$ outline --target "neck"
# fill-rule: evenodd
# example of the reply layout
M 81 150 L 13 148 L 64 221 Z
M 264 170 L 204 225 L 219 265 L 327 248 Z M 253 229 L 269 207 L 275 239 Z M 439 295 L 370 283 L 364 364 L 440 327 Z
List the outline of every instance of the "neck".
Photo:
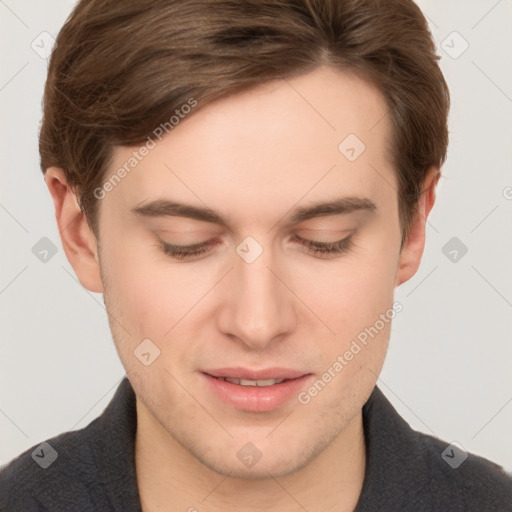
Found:
M 335 440 L 312 461 L 301 469 L 284 477 L 255 480 L 234 478 L 217 473 L 204 465 L 178 443 L 153 417 L 141 403 L 137 400 L 137 432 L 135 442 L 135 462 L 138 486 L 143 512 L 157 512 L 171 509 L 193 512 L 229 512 L 243 510 L 249 512 L 265 510 L 271 512 L 314 510 L 345 512 L 352 512 L 356 505 L 363 485 L 365 470 L 365 444 L 361 412 L 355 416 Z

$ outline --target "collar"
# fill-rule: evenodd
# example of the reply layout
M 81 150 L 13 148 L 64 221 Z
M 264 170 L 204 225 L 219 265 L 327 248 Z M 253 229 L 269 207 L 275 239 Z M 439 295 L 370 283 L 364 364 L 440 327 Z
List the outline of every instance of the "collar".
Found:
M 362 491 L 354 512 L 363 512 L 379 510 L 402 510 L 406 503 L 422 502 L 421 497 L 425 492 L 425 487 L 429 485 L 428 475 L 423 458 L 424 448 L 421 438 L 398 413 L 379 388 L 375 386 L 369 398 L 363 407 L 363 422 L 366 450 L 366 468 Z

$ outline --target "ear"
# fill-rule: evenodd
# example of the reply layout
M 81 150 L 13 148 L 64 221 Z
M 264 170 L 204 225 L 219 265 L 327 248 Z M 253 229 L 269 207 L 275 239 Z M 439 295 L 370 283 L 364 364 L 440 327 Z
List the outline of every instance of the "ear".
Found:
M 95 236 L 89 226 L 86 218 L 80 208 L 73 189 L 68 183 L 63 170 L 56 167 L 51 167 L 46 170 L 45 181 L 52 197 L 55 209 L 55 214 L 63 247 L 68 260 L 72 266 L 81 284 L 87 289 L 93 292 L 103 293 L 103 289 L 97 252 L 97 244 Z
M 400 254 L 396 278 L 396 286 L 398 286 L 411 278 L 416 272 L 420 265 L 425 243 L 425 231 L 427 219 L 435 201 L 436 186 L 440 177 L 440 173 L 438 168 L 431 168 L 428 172 L 422 187 L 422 192 L 416 206 L 412 222 L 405 242 Z

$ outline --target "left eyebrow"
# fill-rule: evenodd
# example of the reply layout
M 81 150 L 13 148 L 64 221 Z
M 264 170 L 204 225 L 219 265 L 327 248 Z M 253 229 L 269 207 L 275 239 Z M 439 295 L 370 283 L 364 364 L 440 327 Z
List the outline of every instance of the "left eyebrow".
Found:
M 374 202 L 367 198 L 355 197 L 345 197 L 333 201 L 314 204 L 306 207 L 302 207 L 295 210 L 290 219 L 291 224 L 296 224 L 315 217 L 339 214 L 347 214 L 356 211 L 373 211 L 377 209 L 377 207 Z
M 218 213 L 210 209 L 168 200 L 156 200 L 145 204 L 139 205 L 131 210 L 138 216 L 145 217 L 154 217 L 171 216 L 184 217 L 206 222 L 218 224 L 229 228 L 230 222 Z M 288 221 L 289 225 L 297 224 L 316 217 L 340 214 L 347 214 L 356 211 L 375 211 L 377 207 L 374 202 L 367 198 L 357 197 L 344 197 L 332 201 L 316 203 L 308 206 L 297 208 L 293 211 Z

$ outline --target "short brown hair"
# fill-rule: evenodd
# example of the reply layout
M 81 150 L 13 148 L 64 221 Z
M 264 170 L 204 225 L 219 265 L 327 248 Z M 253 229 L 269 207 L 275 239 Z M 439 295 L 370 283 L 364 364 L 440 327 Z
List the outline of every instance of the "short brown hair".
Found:
M 287 78 L 311 71 L 322 63 L 353 72 L 375 86 L 385 96 L 392 126 L 391 157 L 397 173 L 400 220 L 404 237 L 407 233 L 426 173 L 431 166 L 440 168 L 445 159 L 448 141 L 447 119 L 449 106 L 449 92 L 438 64 L 433 41 L 424 16 L 412 0 L 80 0 L 57 36 L 57 46 L 52 53 L 44 95 L 44 112 L 40 136 L 41 165 L 43 172 L 51 165 L 63 168 L 94 233 L 98 235 L 97 200 L 93 191 L 103 183 L 114 145 L 134 145 L 144 142 L 156 127 L 169 120 L 175 111 L 194 98 L 200 107 L 217 99 L 271 80 Z

